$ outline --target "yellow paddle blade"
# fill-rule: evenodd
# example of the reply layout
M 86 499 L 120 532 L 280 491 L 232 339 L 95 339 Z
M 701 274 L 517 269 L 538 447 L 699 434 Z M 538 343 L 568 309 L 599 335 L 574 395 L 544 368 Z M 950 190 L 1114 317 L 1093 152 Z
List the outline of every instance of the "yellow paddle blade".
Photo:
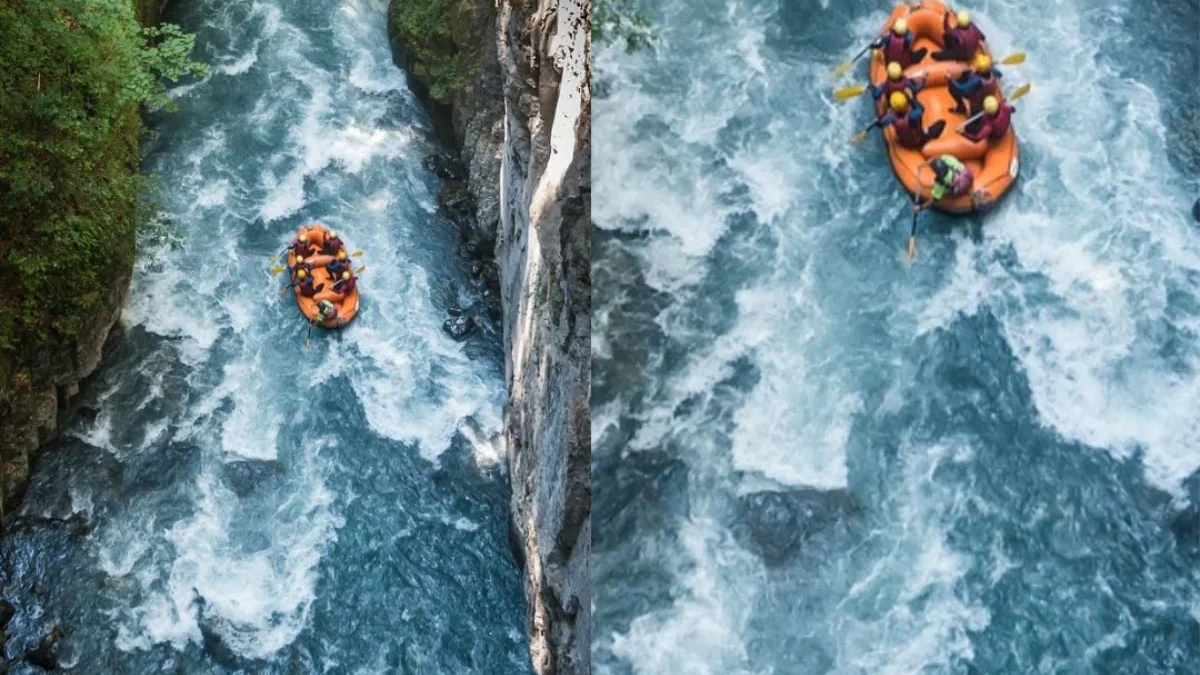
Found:
M 846 74 L 853 64 L 853 61 L 847 61 L 838 65 L 833 72 L 833 76 L 835 79 L 841 77 Z
M 846 101 L 857 97 L 863 94 L 866 90 L 866 85 L 855 85 L 840 89 L 835 91 L 834 95 L 836 100 L 841 101 Z
M 866 138 L 868 136 L 869 130 L 862 130 L 854 135 L 851 140 L 854 145 L 858 145 L 862 143 Z
M 1017 65 L 1025 62 L 1026 58 L 1026 53 L 1022 52 L 1016 52 L 1001 60 L 1001 65 Z
M 361 257 L 364 253 L 363 250 L 356 250 L 349 256 L 355 258 Z
M 286 294 L 290 289 L 291 291 L 291 287 L 286 286 L 280 290 L 280 296 Z
M 307 351 L 311 349 L 311 340 L 310 338 L 306 338 L 305 345 L 305 350 Z
M 270 273 L 273 275 L 278 275 L 286 269 L 286 266 L 276 266 L 271 268 Z
M 1011 102 L 1016 100 L 1023 96 L 1031 90 L 1031 83 L 1027 83 L 1022 85 L 1015 90 L 1007 97 L 1007 101 Z
M 271 258 L 270 257 L 269 263 L 272 264 L 276 263 L 279 259 L 281 257 L 282 253 L 278 253 Z
M 909 237 L 907 244 L 907 256 L 910 261 L 914 259 L 916 254 L 916 237 Z
M 360 274 L 368 268 L 365 265 L 360 267 L 355 271 L 355 275 L 356 275 Z

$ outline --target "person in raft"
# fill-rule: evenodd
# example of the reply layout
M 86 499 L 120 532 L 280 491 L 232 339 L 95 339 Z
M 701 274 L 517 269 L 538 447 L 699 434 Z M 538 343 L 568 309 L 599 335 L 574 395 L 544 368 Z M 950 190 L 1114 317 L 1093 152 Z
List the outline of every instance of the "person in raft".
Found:
M 333 285 L 332 290 L 340 295 L 344 296 L 352 292 L 356 287 L 356 277 L 349 271 L 345 271 L 341 273 L 341 278 Z
M 889 33 L 882 36 L 871 44 L 871 48 L 881 50 L 885 62 L 899 62 L 903 68 L 919 63 L 923 59 L 927 52 L 925 48 L 913 51 L 912 47 L 915 37 L 913 33 L 908 29 L 907 21 L 903 18 L 898 18 L 893 24 Z
M 292 253 L 298 258 L 302 258 L 308 255 L 309 251 L 309 241 L 306 234 L 301 234 L 297 239 L 292 242 L 288 249 Z
M 317 303 L 318 315 L 317 322 L 323 323 L 337 318 L 337 308 L 330 300 L 322 300 Z
M 335 255 L 340 251 L 344 250 L 344 244 L 333 230 L 330 230 L 322 245 L 321 253 L 325 255 Z
M 295 256 L 293 264 L 290 269 L 292 273 L 293 277 L 301 270 L 305 271 L 309 275 L 311 275 L 313 270 L 313 264 L 305 258 L 301 256 Z
M 325 266 L 330 278 L 335 279 L 339 278 L 343 272 L 349 269 L 348 257 L 344 249 L 337 252 L 336 257 Z
M 1011 115 L 1017 110 L 1012 106 L 1006 103 L 1002 104 L 995 96 L 986 96 L 983 102 L 984 116 L 967 126 L 962 135 L 975 142 L 986 139 L 992 141 L 999 141 L 1007 134 L 1011 126 Z
M 869 85 L 868 88 L 874 100 L 878 101 L 882 98 L 886 101 L 890 101 L 891 95 L 897 92 L 906 93 L 911 102 L 916 102 L 916 95 L 924 86 L 924 79 L 916 79 L 905 77 L 901 65 L 897 62 L 892 62 L 887 64 L 887 73 L 888 79 L 878 85 Z
M 302 269 L 296 272 L 297 279 L 294 283 L 299 289 L 301 295 L 310 298 L 314 296 L 324 288 L 324 283 L 314 286 L 314 277 Z
M 962 115 L 973 115 L 979 112 L 985 97 L 999 95 L 1001 72 L 992 67 L 992 58 L 982 52 L 975 56 L 972 68 L 963 71 L 960 76 L 949 81 L 949 91 L 957 105 L 950 112 Z
M 917 206 L 917 210 L 921 211 L 946 197 L 953 197 L 965 194 L 970 190 L 974 180 L 972 173 L 963 163 L 951 155 L 943 155 L 928 162 L 936 175 L 931 191 L 931 199 Z
M 932 58 L 938 61 L 970 61 L 974 55 L 982 49 L 986 38 L 980 29 L 972 23 L 968 11 L 960 10 L 956 14 L 948 11 L 944 16 L 943 24 L 944 30 L 944 46 L 942 50 L 932 54 Z
M 890 110 L 876 122 L 882 128 L 891 126 L 895 133 L 897 142 L 903 147 L 918 150 L 931 140 L 940 136 L 945 126 L 945 120 L 938 120 L 926 130 L 922 128 L 922 120 L 923 108 L 918 102 L 910 105 L 908 96 L 902 92 L 893 92 L 889 100 Z

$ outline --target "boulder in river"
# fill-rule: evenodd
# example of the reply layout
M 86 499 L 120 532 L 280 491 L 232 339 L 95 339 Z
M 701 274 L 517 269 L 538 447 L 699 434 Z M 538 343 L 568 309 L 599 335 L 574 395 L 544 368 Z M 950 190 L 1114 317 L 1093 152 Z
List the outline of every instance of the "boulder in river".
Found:
M 245 497 L 265 483 L 272 483 L 280 479 L 283 473 L 283 466 L 276 460 L 242 460 L 226 463 L 222 468 L 222 476 L 226 485 L 239 497 Z
M 785 563 L 801 544 L 818 532 L 859 511 L 857 500 L 846 490 L 818 490 L 807 487 L 783 492 L 764 491 L 747 494 L 739 498 L 740 525 L 737 531 L 763 558 L 768 565 L 775 566 Z
M 6 600 L 0 599 L 0 631 L 4 630 L 15 614 L 15 609 L 13 605 Z
M 44 670 L 53 671 L 59 670 L 60 666 L 56 648 L 64 633 L 60 625 L 55 624 L 50 633 L 43 638 L 38 647 L 25 656 L 25 661 Z
M 473 315 L 469 313 L 460 313 L 456 316 L 453 316 L 444 322 L 443 328 L 448 335 L 456 340 L 461 340 L 466 338 L 471 332 L 475 325 Z

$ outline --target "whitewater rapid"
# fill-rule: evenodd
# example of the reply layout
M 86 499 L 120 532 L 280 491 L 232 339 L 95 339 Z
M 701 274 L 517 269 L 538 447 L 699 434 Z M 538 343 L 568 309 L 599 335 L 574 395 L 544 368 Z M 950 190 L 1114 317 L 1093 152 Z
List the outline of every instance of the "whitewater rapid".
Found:
M 991 2 L 971 8 L 997 55 L 1027 51 L 1028 63 L 1004 70 L 1008 87 L 1034 82 L 1014 118 L 1024 156 L 1022 180 L 996 211 L 980 218 L 926 220 L 915 265 L 905 264 L 906 208 L 876 138 L 857 149 L 847 141 L 871 114 L 864 103 L 835 103 L 830 72 L 882 26 L 888 7 L 866 2 L 641 2 L 659 32 L 654 46 L 634 54 L 606 46 L 596 52 L 600 97 L 594 106 L 597 167 L 593 443 L 596 516 L 597 670 L 602 673 L 1168 672 L 1199 660 L 1200 591 L 1195 542 L 1200 460 L 1200 235 L 1187 215 L 1199 183 L 1175 109 L 1200 104 L 1174 77 L 1197 59 L 1200 44 L 1149 40 L 1165 24 L 1200 30 L 1196 5 L 1081 2 Z M 745 534 L 755 493 L 793 495 L 806 488 L 852 494 L 861 509 L 808 537 L 783 565 L 766 564 Z
M 55 620 L 67 630 L 60 655 L 80 672 L 144 672 L 169 666 L 193 672 L 529 672 L 520 576 L 506 543 L 507 490 L 499 462 L 503 385 L 498 343 L 485 335 L 456 343 L 441 330 L 447 309 L 475 299 L 454 227 L 436 214 L 437 181 L 421 160 L 444 149 L 388 51 L 384 0 L 209 1 L 170 7 L 167 18 L 198 34 L 195 57 L 212 65 L 209 76 L 170 90 L 179 109 L 151 119 L 145 169 L 157 182 L 168 227 L 165 237 L 143 243 L 120 333 L 84 394 L 82 415 L 64 440 L 45 454 L 20 517 L 50 522 L 4 540 L 5 582 L 19 599 L 10 651 L 34 644 Z M 362 311 L 352 326 L 336 332 L 316 331 L 305 349 L 306 326 L 269 263 L 300 225 L 315 220 L 334 228 L 362 256 Z M 85 533 L 72 540 L 57 522 L 82 524 Z

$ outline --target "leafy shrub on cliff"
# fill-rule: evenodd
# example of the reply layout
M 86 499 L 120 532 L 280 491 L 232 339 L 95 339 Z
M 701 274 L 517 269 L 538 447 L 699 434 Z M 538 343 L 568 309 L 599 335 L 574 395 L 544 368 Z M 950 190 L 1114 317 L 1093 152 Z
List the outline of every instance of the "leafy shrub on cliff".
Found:
M 139 173 L 139 106 L 160 107 L 168 102 L 161 78 L 176 79 L 186 73 L 203 74 L 203 67 L 187 59 L 193 40 L 174 27 L 143 30 L 136 21 L 131 0 L 0 0 L 0 143 L 0 352 L 33 358 L 50 339 L 75 336 L 110 292 L 112 277 L 129 268 L 133 254 L 142 179 Z
M 470 83 L 479 63 L 479 41 L 491 37 L 471 34 L 475 24 L 474 11 L 490 11 L 493 5 L 489 0 L 482 2 L 467 0 L 392 0 L 389 7 L 389 19 L 392 29 L 414 57 L 411 66 L 414 74 L 428 84 L 431 97 L 439 101 L 447 101 L 452 94 L 463 89 Z

